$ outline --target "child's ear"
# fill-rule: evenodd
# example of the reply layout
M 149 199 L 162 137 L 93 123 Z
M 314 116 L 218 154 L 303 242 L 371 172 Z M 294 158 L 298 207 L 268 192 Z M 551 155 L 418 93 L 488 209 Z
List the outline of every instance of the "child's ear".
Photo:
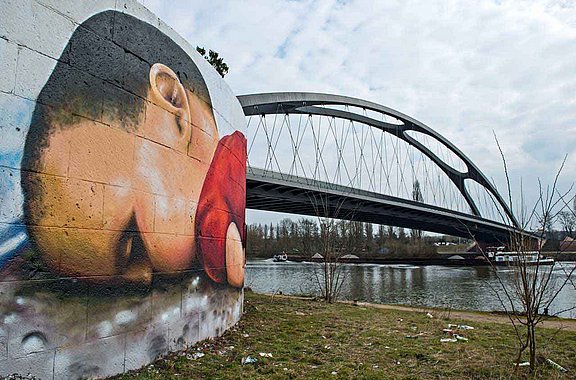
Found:
M 161 107 L 177 115 L 180 132 L 184 136 L 190 128 L 190 110 L 187 95 L 184 87 L 175 73 L 167 66 L 160 63 L 156 63 L 151 67 L 149 75 L 150 83 L 152 91 L 156 99 L 155 100 Z

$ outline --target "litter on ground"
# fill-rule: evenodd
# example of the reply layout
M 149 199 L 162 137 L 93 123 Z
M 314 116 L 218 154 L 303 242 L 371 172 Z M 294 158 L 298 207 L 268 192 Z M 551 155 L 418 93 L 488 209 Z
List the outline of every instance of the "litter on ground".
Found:
M 186 356 L 188 360 L 195 360 L 201 358 L 205 356 L 205 354 L 201 352 L 196 352 L 193 354 L 189 354 Z
M 552 367 L 562 372 L 567 372 L 567 369 L 563 367 L 557 363 L 551 360 L 552 359 L 545 358 L 546 362 Z
M 247 358 L 242 358 L 242 363 L 243 365 L 255 363 L 257 362 L 257 359 L 249 356 L 245 357 Z
M 448 324 L 448 328 L 455 328 L 463 330 L 472 330 L 475 328 L 473 327 L 468 325 L 462 324 Z

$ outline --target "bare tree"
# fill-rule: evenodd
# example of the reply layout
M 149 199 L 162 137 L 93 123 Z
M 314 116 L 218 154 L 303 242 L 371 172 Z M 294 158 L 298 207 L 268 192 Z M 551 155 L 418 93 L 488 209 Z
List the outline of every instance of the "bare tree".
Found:
M 418 180 L 416 179 L 413 184 L 412 195 L 412 199 L 417 202 L 423 202 L 424 200 L 420 184 Z M 419 243 L 422 237 L 422 230 L 415 229 L 411 229 L 411 237 Z
M 521 189 L 521 200 L 519 209 L 515 214 L 519 215 L 519 225 L 511 235 L 508 244 L 509 249 L 514 253 L 515 260 L 509 264 L 513 272 L 513 279 L 512 283 L 505 280 L 502 275 L 490 261 L 499 285 L 494 291 L 512 324 L 517 338 L 518 348 L 515 371 L 517 371 L 522 356 L 528 349 L 530 373 L 534 372 L 537 366 L 538 348 L 538 333 L 537 326 L 550 317 L 568 310 L 558 310 L 550 314 L 550 307 L 567 284 L 573 284 L 572 279 L 576 267 L 564 271 L 565 278 L 557 281 L 553 274 L 553 265 L 544 265 L 540 241 L 536 241 L 530 227 L 536 221 L 538 230 L 543 232 L 542 237 L 549 236 L 554 219 L 561 211 L 571 211 L 566 201 L 567 195 L 573 188 L 562 194 L 558 189 L 558 180 L 565 163 L 565 159 L 556 174 L 552 185 L 544 187 L 539 180 L 539 196 L 535 204 L 530 208 L 525 207 Z M 507 183 L 508 197 L 508 205 L 514 213 L 511 191 L 510 180 L 505 158 L 497 139 L 495 139 L 501 154 Z M 482 253 L 489 259 L 487 252 Z
M 368 253 L 372 253 L 374 246 L 374 236 L 373 227 L 372 223 L 366 223 L 364 224 L 365 232 L 365 248 Z
M 573 239 L 575 237 L 574 234 L 576 226 L 576 218 L 573 210 L 564 210 L 558 213 L 558 219 L 562 227 L 565 234 Z
M 555 221 L 557 215 L 553 214 L 553 210 L 542 209 L 537 211 L 536 215 L 538 227 L 538 229 L 542 231 L 544 235 L 544 238 L 549 239 L 553 239 L 554 237 L 553 225 Z
M 337 300 L 346 278 L 346 274 L 342 257 L 353 252 L 360 248 L 356 238 L 357 229 L 363 232 L 363 224 L 356 222 L 348 222 L 340 219 L 353 219 L 354 211 L 344 210 L 344 200 L 330 200 L 327 193 L 310 196 L 319 225 L 318 252 L 322 257 L 321 262 L 313 267 L 313 273 L 314 281 L 324 300 L 331 303 Z
M 378 225 L 378 231 L 376 237 L 376 242 L 378 253 L 380 253 L 384 252 L 384 245 L 386 241 L 387 237 L 385 227 L 382 225 Z
M 298 243 L 301 253 L 305 255 L 315 251 L 314 250 L 317 248 L 317 244 L 319 233 L 319 229 L 317 223 L 313 220 L 305 218 L 301 218 L 298 222 L 299 236 Z

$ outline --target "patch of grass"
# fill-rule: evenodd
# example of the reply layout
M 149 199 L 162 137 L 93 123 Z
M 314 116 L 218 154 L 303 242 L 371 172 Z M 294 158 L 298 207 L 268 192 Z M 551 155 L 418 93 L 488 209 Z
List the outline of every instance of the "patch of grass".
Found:
M 449 336 L 442 331 L 449 322 L 443 319 L 427 317 L 425 313 L 380 309 L 342 304 L 328 304 L 317 301 L 285 297 L 274 297 L 246 292 L 245 313 L 239 324 L 217 339 L 202 342 L 185 352 L 172 354 L 138 371 L 118 376 L 115 379 L 181 379 L 185 378 L 204 379 L 288 379 L 295 378 L 434 379 L 443 378 L 487 379 L 510 378 L 513 374 L 516 349 L 516 339 L 511 325 L 473 322 L 475 329 L 458 332 L 470 340 L 466 342 L 441 343 L 440 339 Z M 539 368 L 535 378 L 569 379 L 576 373 L 576 332 L 540 329 L 540 342 L 544 355 L 570 370 L 565 374 L 544 365 Z M 242 359 L 249 356 L 258 360 L 254 363 L 242 365 Z M 526 368 L 521 368 L 516 378 L 528 378 Z M 206 355 L 195 360 L 190 356 L 200 351 Z M 259 356 L 260 352 L 273 354 L 271 358 Z M 454 323 L 467 321 L 449 321 Z

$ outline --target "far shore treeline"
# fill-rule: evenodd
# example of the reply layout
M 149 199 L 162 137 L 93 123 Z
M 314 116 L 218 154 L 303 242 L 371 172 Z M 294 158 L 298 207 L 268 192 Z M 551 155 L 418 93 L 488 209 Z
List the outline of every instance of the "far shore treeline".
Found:
M 255 223 L 247 225 L 247 240 L 246 253 L 248 257 L 271 257 L 277 254 L 285 253 L 290 256 L 310 257 L 316 253 L 322 253 L 326 243 L 323 239 L 331 239 L 331 245 L 342 255 L 353 254 L 363 258 L 433 258 L 440 253 L 465 252 L 473 245 L 473 240 L 444 235 L 425 234 L 421 231 L 354 221 L 338 220 L 329 221 L 310 218 L 300 218 L 295 221 L 289 218 L 285 218 L 277 223 Z M 550 230 L 545 231 L 546 241 L 542 250 L 549 256 L 561 261 L 576 261 L 576 232 L 572 229 Z M 329 230 L 333 231 L 331 236 L 323 238 L 321 233 L 324 223 L 334 223 Z
M 310 257 L 316 253 L 321 253 L 325 244 L 322 239 L 331 239 L 331 245 L 343 255 L 352 254 L 362 257 L 434 257 L 437 253 L 437 247 L 434 243 L 442 242 L 449 243 L 453 250 L 456 247 L 465 248 L 469 244 L 469 240 L 446 236 L 422 236 L 420 231 L 353 221 L 338 220 L 329 223 L 335 223 L 335 228 L 331 228 L 332 236 L 323 238 L 321 233 L 325 222 L 307 218 L 301 218 L 296 221 L 286 218 L 277 223 L 263 224 L 250 224 L 247 228 L 247 257 L 271 257 L 276 254 L 285 253 L 289 255 Z

